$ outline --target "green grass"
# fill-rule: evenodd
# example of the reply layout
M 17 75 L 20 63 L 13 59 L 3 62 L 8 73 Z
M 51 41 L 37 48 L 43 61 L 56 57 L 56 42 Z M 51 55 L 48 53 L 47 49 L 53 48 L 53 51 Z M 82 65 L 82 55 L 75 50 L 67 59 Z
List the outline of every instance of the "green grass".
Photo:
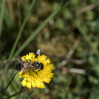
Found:
M 47 1 L 41 0 L 23 0 L 25 1 L 19 0 L 1 0 L 0 3 L 0 99 L 28 99 L 26 98 L 33 99 L 61 99 L 99 99 L 99 42 L 99 23 L 98 25 L 99 19 L 99 11 L 98 7 L 99 5 L 99 1 L 95 0 L 83 0 L 85 1 L 77 0 L 63 1 L 51 0 Z M 17 60 L 30 52 L 34 52 L 38 49 L 40 49 L 41 53 L 47 55 L 51 60 L 55 67 L 53 71 L 54 72 L 54 76 L 50 84 L 45 84 L 46 88 L 42 89 L 35 88 L 29 89 L 21 86 L 21 80 L 16 72 L 15 67 L 18 62 Z M 13 10 L 14 20 L 12 18 L 12 12 L 9 10 Z M 8 6 L 8 1 L 13 5 Z M 80 70 L 84 71 L 84 73 L 79 73 Z M 19 26 L 19 22 L 21 23 Z M 75 48 L 72 46 L 76 46 Z
M 2 30 L 2 26 L 4 14 L 5 6 L 5 1 L 7 0 L 2 0 L 2 5 L 1 3 L 2 6 L 1 7 L 0 20 L 0 37 L 1 39 Z

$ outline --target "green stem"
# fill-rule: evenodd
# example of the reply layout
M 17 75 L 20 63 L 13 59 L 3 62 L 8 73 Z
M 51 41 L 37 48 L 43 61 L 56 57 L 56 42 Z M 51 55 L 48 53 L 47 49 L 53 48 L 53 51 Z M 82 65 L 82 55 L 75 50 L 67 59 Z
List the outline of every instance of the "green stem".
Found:
M 7 89 L 12 82 L 14 78 L 18 72 L 16 72 L 13 76 L 9 83 L 8 84 L 3 90 L 3 93 L 6 89 L 7 91 Z
M 24 91 L 20 91 L 12 95 L 7 97 L 8 98 L 1 98 L 4 99 L 10 99 L 15 96 L 20 94 L 26 91 L 27 90 L 22 90 Z
M 32 0 L 32 2 L 27 14 L 27 15 L 21 27 L 15 42 L 12 49 L 8 59 L 9 61 L 11 59 L 15 50 L 19 40 L 20 40 L 22 33 L 27 21 L 33 7 L 35 3 L 35 0 Z
M 33 32 L 23 44 L 16 52 L 13 57 L 14 57 L 18 56 L 21 51 L 30 43 L 39 32 L 43 29 L 54 16 L 60 11 L 66 2 L 62 2 L 51 14 L 38 28 Z

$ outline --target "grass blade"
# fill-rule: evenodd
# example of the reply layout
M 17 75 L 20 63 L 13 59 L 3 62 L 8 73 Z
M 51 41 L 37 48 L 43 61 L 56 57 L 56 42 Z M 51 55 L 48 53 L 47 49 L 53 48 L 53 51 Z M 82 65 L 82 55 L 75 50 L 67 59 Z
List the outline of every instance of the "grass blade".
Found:
M 9 83 L 8 84 L 4 89 L 3 91 L 7 90 L 7 89 L 12 82 L 14 78 L 18 72 L 16 72 L 13 76 Z
M 18 43 L 18 42 L 21 37 L 22 31 L 23 33 L 24 26 L 25 26 L 27 21 L 32 9 L 35 2 L 35 0 L 32 0 L 32 2 L 27 14 L 27 15 L 21 27 L 17 37 L 12 49 L 8 59 L 10 60 L 12 57 Z
M 24 91 L 20 91 L 12 95 L 7 97 L 8 98 L 1 98 L 4 99 L 10 99 L 15 96 L 20 94 L 26 91 L 27 90 L 22 90 Z
M 0 17 L 0 38 L 1 38 L 2 26 L 3 19 L 5 6 L 5 1 L 7 0 L 2 0 L 2 4 Z
M 38 28 L 29 36 L 22 46 L 18 49 L 14 55 L 14 57 L 18 55 L 19 55 L 20 52 L 30 43 L 37 34 L 41 31 L 52 18 L 60 11 L 64 4 L 64 2 L 58 6 L 51 14 Z

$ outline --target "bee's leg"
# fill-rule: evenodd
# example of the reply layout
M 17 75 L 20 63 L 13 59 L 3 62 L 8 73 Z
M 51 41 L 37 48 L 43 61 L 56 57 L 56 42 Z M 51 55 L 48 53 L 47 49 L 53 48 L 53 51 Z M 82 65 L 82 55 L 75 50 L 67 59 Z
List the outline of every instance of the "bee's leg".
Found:
M 39 78 L 40 78 L 37 72 L 36 71 L 32 71 L 36 73 Z
M 31 63 L 31 62 L 30 58 L 28 62 Z
M 36 71 L 36 73 L 38 77 L 38 73 Z
M 30 71 L 30 69 L 28 70 Z M 30 76 L 30 72 L 29 73 Z
M 39 78 L 40 78 L 37 72 L 36 73 Z
M 37 75 L 38 77 L 38 73 L 36 71 L 32 71 L 35 72 Z

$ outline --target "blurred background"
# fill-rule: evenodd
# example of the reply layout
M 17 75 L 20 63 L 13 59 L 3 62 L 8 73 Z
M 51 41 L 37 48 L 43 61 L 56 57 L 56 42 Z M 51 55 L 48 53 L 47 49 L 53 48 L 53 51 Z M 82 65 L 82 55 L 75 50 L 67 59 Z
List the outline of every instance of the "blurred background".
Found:
M 7 97 L 13 95 L 21 90 L 21 83 L 20 78 L 16 75 L 9 87 L 5 90 L 3 90 L 11 80 L 15 72 L 15 68 L 18 58 L 31 52 L 36 52 L 38 48 L 41 50 L 41 54 L 47 55 L 51 60 L 54 65 L 54 76 L 49 84 L 45 84 L 47 88 L 41 89 L 35 88 L 14 96 L 10 99 L 99 99 L 99 0 L 67 0 L 64 6 L 61 8 L 60 4 L 64 1 L 60 0 L 0 0 L 0 93 L 0 99 L 3 99 L 3 97 Z M 55 15 L 51 18 L 48 17 L 52 14 L 50 13 L 54 13 Z M 47 21 L 47 24 L 43 24 Z M 56 15 L 55 12 L 55 11 L 57 11 Z

